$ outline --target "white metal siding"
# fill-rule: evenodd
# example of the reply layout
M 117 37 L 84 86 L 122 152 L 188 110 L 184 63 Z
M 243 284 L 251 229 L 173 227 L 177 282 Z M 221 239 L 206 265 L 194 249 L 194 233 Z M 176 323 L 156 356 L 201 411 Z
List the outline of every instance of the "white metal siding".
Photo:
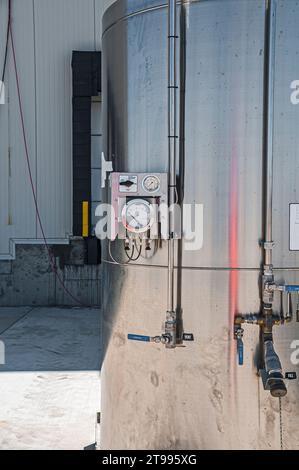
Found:
M 13 0 L 13 27 L 30 157 L 35 187 L 46 236 L 54 241 L 67 239 L 72 229 L 72 155 L 71 58 L 73 50 L 99 50 L 101 45 L 101 19 L 104 9 L 114 1 L 111 0 Z M 0 106 L 0 259 L 8 258 L 14 254 L 12 240 L 26 240 L 31 241 L 42 237 L 37 222 L 25 159 L 13 69 L 12 56 L 10 49 L 6 81 L 6 91 L 10 103 Z M 7 15 L 7 2 L 0 1 L 0 70 L 3 62 Z
M 0 105 L 0 253 L 9 253 L 8 238 L 9 237 L 8 230 L 8 209 L 9 205 L 8 194 L 8 177 L 9 173 L 8 160 L 8 107 L 4 105 Z M 7 9 L 3 2 L 0 2 L 0 69 L 2 75 L 2 68 L 4 52 L 5 36 L 5 30 Z M 6 100 L 7 98 L 7 90 L 6 88 Z
M 8 122 L 6 126 L 0 128 L 1 136 L 7 143 L 1 154 L 1 161 L 5 161 L 6 172 L 1 173 L 1 187 L 5 186 L 4 204 L 1 200 L 2 210 L 4 214 L 4 220 L 1 220 L 0 234 L 1 252 L 5 255 L 10 252 L 9 242 L 10 238 L 35 238 L 35 213 L 32 201 L 32 194 L 28 182 L 28 174 L 25 161 L 24 148 L 21 130 L 21 125 L 18 108 L 16 83 L 12 66 L 12 55 L 10 50 L 6 80 L 6 86 L 7 104 L 1 106 L 0 111 L 1 117 L 8 114 Z M 33 20 L 33 9 L 32 0 L 13 1 L 13 12 L 14 18 L 13 25 L 21 89 L 29 151 L 33 177 L 35 179 L 36 160 L 35 145 L 35 119 L 34 106 L 35 98 Z M 4 15 L 4 27 L 0 29 L 6 34 L 7 7 L 3 4 L 7 2 L 1 2 L 1 11 L 2 23 Z M 1 56 L 1 70 L 3 62 L 4 47 L 2 47 Z

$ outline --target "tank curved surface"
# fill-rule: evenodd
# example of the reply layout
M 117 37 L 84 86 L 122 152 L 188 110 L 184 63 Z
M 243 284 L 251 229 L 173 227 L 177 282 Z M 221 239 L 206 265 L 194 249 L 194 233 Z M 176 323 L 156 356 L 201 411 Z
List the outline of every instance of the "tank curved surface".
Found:
M 288 394 L 281 404 L 266 391 L 257 373 L 259 330 L 249 325 L 245 327 L 244 339 L 245 353 L 243 367 L 238 367 L 233 329 L 235 314 L 259 312 L 263 229 L 264 66 L 266 5 L 265 0 L 195 0 L 178 4 L 178 20 L 184 28 L 186 40 L 181 42 L 186 64 L 185 93 L 181 93 L 180 109 L 184 108 L 184 182 L 184 203 L 203 205 L 203 246 L 195 251 L 177 249 L 176 284 L 177 307 L 181 310 L 184 330 L 194 334 L 195 341 L 170 351 L 162 345 L 128 342 L 128 333 L 158 335 L 165 320 L 167 280 L 167 250 L 165 241 L 151 259 L 142 259 L 128 266 L 119 266 L 112 263 L 107 248 L 103 249 L 104 256 L 103 295 L 104 360 L 102 374 L 102 404 L 101 449 L 273 449 L 280 448 L 299 449 L 299 386 L 297 380 L 288 384 Z M 167 85 L 167 2 L 160 0 L 119 0 L 108 9 L 103 20 L 103 115 L 105 156 L 113 162 L 114 172 L 168 172 Z M 287 2 L 277 0 L 275 99 L 274 130 L 274 265 L 280 282 L 299 283 L 299 254 L 288 247 L 289 204 L 299 202 L 297 185 L 299 137 L 296 126 L 297 108 L 290 104 L 290 85 L 296 78 L 295 58 L 299 53 L 298 39 L 299 4 L 287 9 Z M 299 335 L 298 323 L 275 329 L 275 342 L 286 372 L 298 370 L 298 364 L 291 361 L 293 347 Z M 115 242 L 113 248 L 115 258 L 122 260 L 121 243 Z M 274 308 L 279 312 L 278 300 Z

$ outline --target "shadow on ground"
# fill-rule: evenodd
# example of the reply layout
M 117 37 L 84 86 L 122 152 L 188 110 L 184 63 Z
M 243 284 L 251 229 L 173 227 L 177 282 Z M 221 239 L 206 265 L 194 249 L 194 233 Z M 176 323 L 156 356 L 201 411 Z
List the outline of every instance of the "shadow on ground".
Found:
M 101 368 L 100 309 L 83 309 L 37 308 L 33 309 L 27 308 L 0 308 L 0 339 L 5 345 L 5 365 L 0 365 L 0 372 L 35 371 L 99 371 Z

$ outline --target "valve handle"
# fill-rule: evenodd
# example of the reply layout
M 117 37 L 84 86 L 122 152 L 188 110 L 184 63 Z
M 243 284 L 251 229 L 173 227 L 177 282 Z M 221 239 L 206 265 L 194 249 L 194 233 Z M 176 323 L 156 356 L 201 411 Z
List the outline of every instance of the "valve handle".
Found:
M 288 293 L 297 292 L 298 294 L 299 290 L 299 285 L 284 285 L 286 286 L 282 286 L 284 287 L 284 291 Z
M 145 342 L 151 342 L 151 337 L 147 336 L 133 334 L 129 334 L 128 336 L 128 340 L 134 341 Z
M 239 366 L 243 366 L 244 364 L 244 344 L 242 339 L 240 338 L 237 339 L 237 344 L 238 360 L 238 364 Z

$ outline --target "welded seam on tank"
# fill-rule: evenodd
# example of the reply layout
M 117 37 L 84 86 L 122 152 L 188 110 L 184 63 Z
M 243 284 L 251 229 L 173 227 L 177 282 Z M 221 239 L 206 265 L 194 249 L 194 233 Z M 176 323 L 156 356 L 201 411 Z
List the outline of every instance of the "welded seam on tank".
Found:
M 259 272 L 262 270 L 259 268 L 243 268 L 221 267 L 205 267 L 179 266 L 175 266 L 175 270 L 179 270 L 204 271 L 245 271 Z M 167 265 L 145 264 L 123 263 L 117 263 L 104 259 L 101 261 L 105 264 L 114 266 L 130 268 L 130 267 L 135 268 L 147 268 L 164 269 L 168 269 Z
M 123 22 L 133 17 L 146 13 L 168 8 L 167 2 L 159 5 L 136 11 L 119 18 L 112 23 L 103 31 L 102 38 L 104 38 L 105 34 L 112 28 L 121 22 Z M 184 4 L 193 3 L 202 3 L 208 1 L 212 1 L 210 0 L 185 0 Z M 178 0 L 177 4 L 181 5 L 182 1 L 183 0 Z
M 262 268 L 243 268 L 221 267 L 201 267 L 183 266 L 177 267 L 176 265 L 175 269 L 177 270 L 181 269 L 187 271 L 185 270 L 198 271 L 222 271 L 227 272 L 232 271 L 256 272 L 260 272 Z M 126 267 L 126 268 L 130 267 L 139 268 L 148 268 L 167 269 L 167 266 L 153 264 L 149 265 L 141 264 L 134 264 L 132 263 L 128 264 L 116 263 L 103 259 L 103 263 L 115 266 Z M 272 269 L 276 272 L 282 272 L 289 271 L 298 272 L 299 268 L 287 268 L 289 267 L 283 268 L 280 267 Z

